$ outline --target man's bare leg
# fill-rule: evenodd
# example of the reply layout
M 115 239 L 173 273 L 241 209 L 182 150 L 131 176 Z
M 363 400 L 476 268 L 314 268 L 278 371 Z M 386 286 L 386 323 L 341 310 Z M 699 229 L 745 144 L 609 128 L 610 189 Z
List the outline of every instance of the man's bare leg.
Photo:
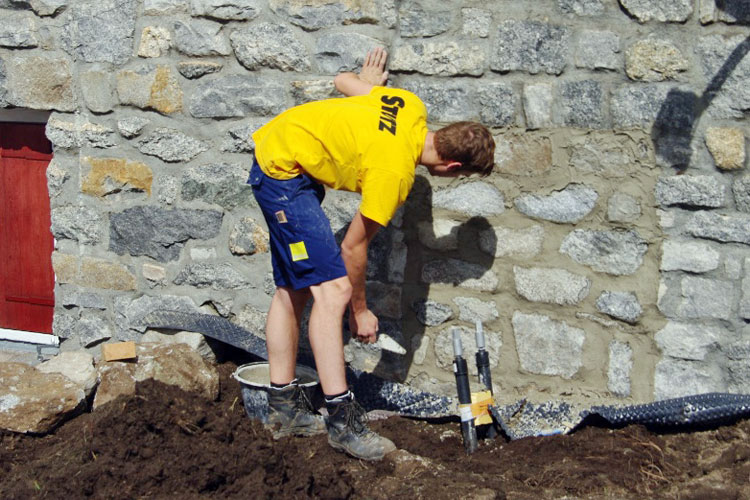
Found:
M 285 287 L 278 287 L 271 303 L 266 324 L 266 339 L 270 369 L 270 382 L 277 384 L 288 384 L 294 379 L 299 338 L 299 326 L 305 306 L 310 297 L 310 289 L 296 290 Z

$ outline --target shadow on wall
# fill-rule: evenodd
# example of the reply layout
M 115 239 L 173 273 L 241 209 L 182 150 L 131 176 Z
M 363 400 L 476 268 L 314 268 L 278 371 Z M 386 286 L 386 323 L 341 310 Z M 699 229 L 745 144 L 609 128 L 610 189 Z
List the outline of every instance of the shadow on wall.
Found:
M 735 48 L 700 96 L 692 92 L 676 89 L 670 90 L 658 113 L 652 129 L 651 135 L 657 157 L 680 173 L 684 172 L 690 164 L 692 154 L 691 143 L 698 122 L 731 74 L 750 50 L 750 35 Z M 716 0 L 716 8 L 736 19 L 738 24 L 750 25 L 750 1 L 726 0 Z

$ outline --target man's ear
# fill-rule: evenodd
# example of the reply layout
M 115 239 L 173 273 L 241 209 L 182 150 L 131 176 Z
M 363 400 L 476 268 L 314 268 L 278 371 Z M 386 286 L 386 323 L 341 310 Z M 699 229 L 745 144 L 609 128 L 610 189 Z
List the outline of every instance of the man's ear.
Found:
M 453 162 L 448 162 L 446 165 L 446 170 L 450 172 L 451 171 L 453 171 L 458 170 L 462 168 L 462 164 L 461 162 L 451 161 Z

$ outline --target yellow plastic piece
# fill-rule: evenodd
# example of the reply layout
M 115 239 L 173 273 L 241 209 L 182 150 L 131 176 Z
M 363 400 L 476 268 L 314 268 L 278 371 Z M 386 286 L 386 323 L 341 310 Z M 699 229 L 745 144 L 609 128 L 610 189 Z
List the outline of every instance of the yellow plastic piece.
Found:
M 309 257 L 303 240 L 299 242 L 289 244 L 290 249 L 293 261 L 297 261 L 306 259 L 310 258 Z
M 483 391 L 470 394 L 472 402 L 471 407 L 471 411 L 475 418 L 475 425 L 484 425 L 492 423 L 492 418 L 489 412 L 489 405 L 494 405 L 494 400 L 490 391 Z

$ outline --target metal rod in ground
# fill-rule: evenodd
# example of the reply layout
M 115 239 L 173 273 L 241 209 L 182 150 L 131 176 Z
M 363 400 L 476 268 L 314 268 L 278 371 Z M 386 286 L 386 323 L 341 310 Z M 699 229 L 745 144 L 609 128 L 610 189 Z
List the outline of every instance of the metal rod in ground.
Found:
M 489 354 L 485 347 L 485 338 L 481 321 L 477 319 L 476 324 L 475 337 L 477 346 L 477 350 L 475 357 L 479 382 L 492 394 L 493 392 L 489 358 Z M 482 429 L 481 434 L 482 438 L 495 438 L 498 434 L 496 429 L 491 424 Z
M 463 350 L 459 331 L 455 329 L 452 331 L 453 339 L 453 345 L 455 357 L 453 364 L 454 372 L 456 379 L 461 421 L 461 428 L 465 449 L 468 455 L 472 453 L 477 449 L 477 435 L 474 421 L 474 417 L 471 411 L 471 397 L 468 368 L 466 360 L 463 357 Z

